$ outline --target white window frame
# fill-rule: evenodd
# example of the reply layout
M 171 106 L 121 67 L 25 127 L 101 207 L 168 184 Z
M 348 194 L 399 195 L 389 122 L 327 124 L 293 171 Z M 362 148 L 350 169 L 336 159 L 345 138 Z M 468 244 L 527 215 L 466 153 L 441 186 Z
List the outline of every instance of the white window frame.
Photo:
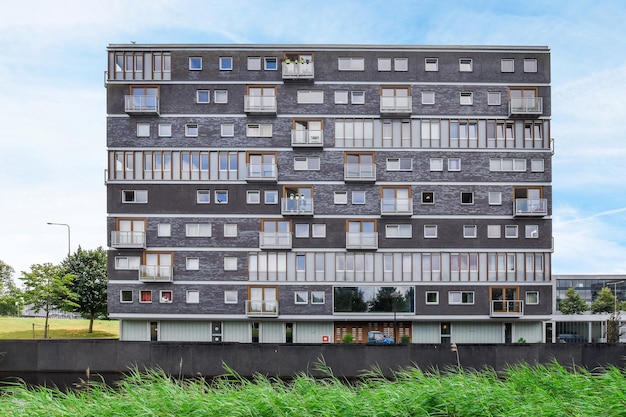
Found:
M 122 204 L 148 204 L 148 190 L 122 190 Z M 131 195 L 132 192 L 132 199 L 128 199 Z
M 334 92 L 334 103 L 337 104 L 349 104 L 349 91 L 347 90 L 338 90 Z
M 310 228 L 308 223 L 296 223 L 294 226 L 294 236 L 297 238 L 309 238 L 310 236 Z
M 197 194 L 196 203 L 199 204 L 210 204 L 211 200 L 211 191 L 209 190 L 197 190 Z
M 501 238 L 501 225 L 487 225 L 487 238 L 493 239 L 497 239 Z
M 248 57 L 247 60 L 247 70 L 250 71 L 260 71 L 261 69 L 261 57 Z
M 141 263 L 141 256 L 116 256 L 115 259 L 115 267 L 114 265 L 115 270 L 139 270 Z
M 297 104 L 324 104 L 324 90 L 297 90 Z
M 421 204 L 434 204 L 434 192 L 430 191 L 425 191 L 421 193 Z M 430 195 L 432 196 L 431 201 L 426 201 L 428 200 L 427 196 Z
M 212 227 L 211 223 L 185 223 L 185 237 L 212 237 Z
M 424 238 L 427 239 L 436 239 L 438 236 L 438 230 L 437 225 L 430 225 L 426 224 L 425 226 L 424 224 Z
M 459 71 L 462 72 L 473 72 L 473 59 L 469 58 L 460 58 L 459 61 Z
M 435 92 L 431 90 L 427 91 L 422 91 L 422 104 L 425 105 L 434 105 L 435 103 Z
M 454 158 L 449 158 L 447 159 L 448 165 L 448 171 L 461 171 L 461 158 L 453 157 Z
M 399 58 L 394 58 L 394 71 L 399 72 L 407 72 L 408 70 L 408 58 L 402 57 L 397 57 Z
M 236 271 L 238 270 L 238 266 L 237 264 L 238 260 L 236 256 L 225 256 L 224 259 L 224 271 Z
M 412 167 L 413 159 L 411 158 L 405 158 L 400 157 L 396 158 L 387 158 L 386 163 L 386 171 L 413 171 L 413 165 Z M 405 164 L 408 160 L 410 166 L 407 168 L 403 168 L 403 161 Z
M 308 291 L 303 291 L 297 290 L 299 291 L 294 291 L 294 304 L 301 305 L 306 305 L 309 303 L 308 296 Z
M 475 305 L 475 300 L 474 291 L 448 291 L 448 305 Z M 467 301 L 463 301 L 464 295 L 468 298 L 471 294 L 471 302 Z
M 364 57 L 338 57 L 338 71 L 364 71 Z
M 490 106 L 497 106 L 501 105 L 501 92 L 497 91 L 490 91 L 486 94 L 488 94 L 487 104 Z
M 172 135 L 172 127 L 171 123 L 159 123 L 158 126 L 158 136 L 161 137 L 171 137 Z
M 264 193 L 264 204 L 272 205 L 273 204 L 278 204 L 278 191 L 276 190 L 265 190 Z
M 464 205 L 472 205 L 475 203 L 475 199 L 474 192 L 461 192 L 461 204 Z M 464 196 L 466 195 L 470 195 L 470 202 L 464 202 Z
M 381 72 L 390 72 L 392 69 L 392 59 L 390 58 L 378 58 L 378 71 Z
M 273 123 L 248 123 L 246 126 L 246 137 L 272 137 L 273 133 Z
M 221 137 L 234 137 L 234 123 L 222 123 L 220 126 L 220 133 Z
M 356 205 L 364 205 L 366 202 L 366 192 L 361 190 L 355 190 L 357 191 L 352 191 L 351 196 L 351 204 Z
M 524 61 L 524 72 L 527 73 L 536 73 L 538 69 L 537 60 L 536 58 L 525 58 Z
M 264 57 L 263 61 L 264 63 L 264 70 L 269 71 L 277 71 L 278 69 L 278 59 L 275 57 Z
M 311 226 L 312 230 L 311 234 L 313 238 L 326 238 L 326 224 L 322 223 L 312 223 Z
M 425 304 L 428 305 L 438 305 L 439 303 L 439 291 L 425 291 Z M 435 295 L 436 300 L 434 301 L 429 301 L 429 295 Z
M 149 304 L 153 302 L 152 298 L 152 290 L 139 290 L 139 293 L 138 302 L 141 303 Z M 150 299 L 149 301 L 145 301 L 141 298 L 143 298 L 143 293 L 150 293 Z
M 311 304 L 316 305 L 320 305 L 325 304 L 325 292 L 323 291 L 311 291 Z
M 225 223 L 223 226 L 223 235 L 225 238 L 228 237 L 237 237 L 238 235 L 238 224 L 236 223 Z
M 193 71 L 197 71 L 202 70 L 202 57 L 199 57 L 195 56 L 193 57 L 189 57 L 189 70 Z
M 397 239 L 412 238 L 412 224 L 389 224 L 385 226 L 385 238 Z
M 488 193 L 488 204 L 491 205 L 502 205 L 502 192 L 497 192 L 491 191 L 489 192 Z
M 192 270 L 199 270 L 200 268 L 199 261 L 199 257 L 186 257 L 185 260 L 186 261 L 185 265 L 185 269 L 189 271 Z
M 443 171 L 443 158 L 430 158 L 429 162 L 430 170 L 431 171 Z
M 228 102 L 228 90 L 222 89 L 218 89 L 214 90 L 214 103 L 217 104 L 227 104 Z
M 545 170 L 545 164 L 544 159 L 531 159 L 531 172 L 544 172 Z
M 132 290 L 120 290 L 120 303 L 133 303 L 134 301 L 134 291 Z M 130 300 L 125 300 L 124 294 L 127 294 L 130 293 Z
M 214 203 L 217 204 L 228 204 L 229 200 L 229 195 L 228 190 L 215 190 L 214 195 Z
M 467 239 L 473 239 L 477 238 L 477 225 L 463 225 L 463 237 Z
M 225 57 L 219 57 L 219 70 L 224 71 L 232 71 L 234 67 L 234 62 L 233 57 L 223 56 Z
M 260 204 L 261 200 L 260 194 L 260 190 L 247 190 L 246 195 L 246 200 L 247 204 Z
M 515 60 L 512 58 L 502 58 L 501 61 L 501 72 L 504 73 L 514 73 L 515 71 Z
M 365 104 L 365 91 L 361 90 L 355 90 L 357 91 L 352 91 L 350 92 L 350 96 L 351 104 L 356 105 L 361 105 Z
M 505 225 L 505 238 L 518 238 L 518 225 Z
M 348 202 L 348 195 L 347 191 L 334 191 L 334 198 L 333 200 L 335 205 L 346 205 Z
M 189 304 L 199 304 L 199 290 L 186 290 L 186 303 Z
M 210 90 L 206 89 L 199 89 L 201 90 L 196 90 L 196 103 L 199 104 L 209 104 L 211 95 Z
M 140 122 L 136 124 L 136 136 L 139 137 L 150 137 L 150 123 Z
M 187 123 L 189 124 L 185 124 L 185 136 L 188 137 L 198 137 L 199 133 L 199 125 L 196 123 Z
M 529 239 L 537 239 L 539 236 L 539 226 L 537 225 L 525 225 L 525 237 Z
M 224 303 L 227 304 L 237 304 L 238 302 L 238 291 L 236 290 L 225 290 L 224 293 Z
M 465 106 L 465 105 L 469 106 L 473 105 L 473 92 L 470 92 L 464 91 L 459 93 L 459 104 Z
M 428 72 L 438 72 L 438 58 L 430 57 L 426 57 L 424 62 L 425 64 L 425 71 Z
M 497 172 L 526 172 L 527 169 L 526 164 L 526 159 L 518 158 L 491 158 L 489 161 L 489 167 L 490 171 Z
M 164 303 L 171 304 L 173 301 L 173 291 L 171 290 L 159 290 L 159 303 Z M 169 294 L 169 298 L 165 296 Z
M 538 305 L 540 304 L 539 297 L 539 291 L 526 291 L 525 296 L 525 303 L 528 305 Z
M 171 224 L 169 223 L 158 223 L 157 228 L 157 237 L 171 237 Z
M 319 171 L 320 167 L 321 161 L 319 156 L 310 156 L 306 157 L 300 156 L 295 156 L 294 159 L 294 171 Z

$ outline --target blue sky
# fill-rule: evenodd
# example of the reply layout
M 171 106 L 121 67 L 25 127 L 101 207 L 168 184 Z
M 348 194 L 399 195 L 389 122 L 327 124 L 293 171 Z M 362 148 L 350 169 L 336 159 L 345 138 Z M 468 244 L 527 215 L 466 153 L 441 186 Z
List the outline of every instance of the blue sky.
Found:
M 483 45 L 547 45 L 552 51 L 552 131 L 556 151 L 553 161 L 554 273 L 626 273 L 626 128 L 626 2 L 619 0 L 592 1 L 500 0 L 432 0 L 416 1 L 386 0 L 247 1 L 123 0 L 94 1 L 54 0 L 22 0 L 3 4 L 0 22 L 0 118 L 2 125 L 0 156 L 0 259 L 14 268 L 18 277 L 34 263 L 60 262 L 67 253 L 67 228 L 47 225 L 47 221 L 70 224 L 72 249 L 106 247 L 105 136 L 105 93 L 106 45 L 118 43 L 202 43 Z

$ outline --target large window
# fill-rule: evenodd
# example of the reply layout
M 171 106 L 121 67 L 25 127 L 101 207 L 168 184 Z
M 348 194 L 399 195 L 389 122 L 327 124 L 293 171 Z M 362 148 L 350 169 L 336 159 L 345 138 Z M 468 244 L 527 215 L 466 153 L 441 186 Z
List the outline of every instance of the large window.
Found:
M 360 57 L 339 57 L 338 60 L 338 69 L 341 71 L 364 71 L 364 58 Z
M 334 304 L 333 309 L 334 313 L 371 313 L 414 312 L 414 288 L 409 286 L 391 287 L 377 287 L 367 286 L 357 287 L 334 287 Z

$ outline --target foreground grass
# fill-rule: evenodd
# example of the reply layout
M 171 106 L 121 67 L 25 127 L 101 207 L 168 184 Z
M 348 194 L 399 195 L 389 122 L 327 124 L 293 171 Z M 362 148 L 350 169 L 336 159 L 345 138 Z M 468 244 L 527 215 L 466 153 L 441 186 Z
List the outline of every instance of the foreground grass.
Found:
M 373 373 L 366 375 L 357 383 L 346 384 L 335 378 L 316 379 L 302 374 L 290 382 L 272 380 L 262 377 L 247 381 L 232 373 L 210 382 L 200 379 L 184 381 L 172 380 L 162 373 L 156 371 L 146 374 L 133 373 L 113 388 L 98 384 L 91 384 L 85 388 L 67 392 L 46 388 L 28 388 L 19 384 L 0 387 L 1 414 L 6 417 L 71 416 L 257 416 L 261 417 L 354 416 L 453 416 L 457 417 L 498 416 L 626 416 L 626 373 L 616 368 L 610 368 L 596 375 L 581 369 L 571 373 L 558 364 L 547 366 L 519 366 L 512 368 L 502 377 L 490 371 L 472 372 L 467 371 L 425 372 L 415 369 L 399 372 L 393 382 Z
M 93 333 L 88 333 L 89 321 L 80 319 L 49 319 L 50 338 L 119 338 L 119 322 L 115 320 L 98 320 L 94 321 Z M 43 338 L 45 318 L 30 318 L 0 317 L 0 339 L 8 340 L 11 339 L 33 339 L 33 323 L 35 329 L 34 338 Z

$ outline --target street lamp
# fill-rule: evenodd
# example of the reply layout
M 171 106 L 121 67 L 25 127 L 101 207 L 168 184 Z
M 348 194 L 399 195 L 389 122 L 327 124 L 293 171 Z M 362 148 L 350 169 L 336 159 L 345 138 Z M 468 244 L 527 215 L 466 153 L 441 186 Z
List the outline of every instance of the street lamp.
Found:
M 614 289 L 613 293 L 614 297 L 614 314 L 618 313 L 617 312 L 617 285 L 626 282 L 623 280 L 619 281 L 611 282 L 606 282 L 605 285 L 614 285 Z
M 70 224 L 60 223 L 47 222 L 48 225 L 64 226 L 67 227 L 68 241 L 68 257 L 70 256 L 71 250 L 71 239 Z

